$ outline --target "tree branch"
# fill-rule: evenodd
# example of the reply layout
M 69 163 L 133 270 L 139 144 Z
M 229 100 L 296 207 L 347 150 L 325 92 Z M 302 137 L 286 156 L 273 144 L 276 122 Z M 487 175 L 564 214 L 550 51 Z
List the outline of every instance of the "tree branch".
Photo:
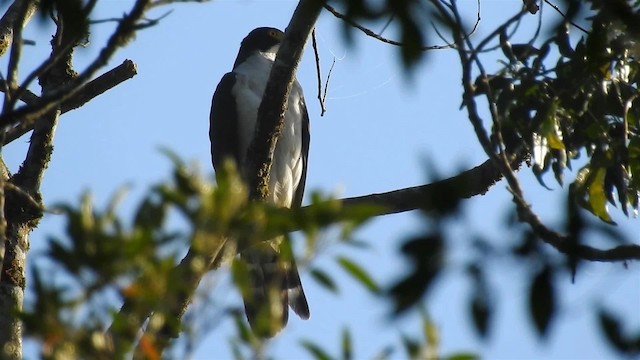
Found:
M 41 102 L 36 106 L 32 106 L 26 105 L 14 110 L 8 111 L 4 111 L 0 116 L 0 126 L 15 126 L 19 123 L 24 123 L 24 126 L 29 126 L 42 116 L 48 113 L 55 108 L 61 103 L 69 99 L 75 95 L 86 81 L 94 75 L 96 71 L 106 65 L 108 61 L 119 48 L 125 45 L 131 38 L 137 29 L 137 22 L 143 18 L 151 0 L 137 0 L 128 14 L 124 16 L 96 59 L 81 73 L 72 81 L 58 88 L 41 98 Z
M 462 20 L 454 1 L 450 9 L 451 13 L 437 0 L 431 1 L 443 17 L 447 18 L 451 24 L 457 24 L 452 29 L 462 67 L 463 102 L 468 112 L 468 116 L 481 145 L 495 167 L 504 177 L 508 184 L 518 211 L 520 221 L 527 223 L 536 235 L 545 242 L 564 254 L 580 258 L 585 260 L 609 262 L 632 260 L 640 260 L 640 246 L 635 244 L 619 246 L 611 249 L 603 250 L 580 244 L 576 244 L 567 236 L 547 228 L 526 202 L 520 184 L 509 160 L 504 152 L 496 154 L 493 150 L 493 146 L 480 118 L 475 100 L 474 87 L 471 74 L 473 62 L 477 66 L 481 77 L 486 78 L 487 74 L 477 56 L 477 50 L 463 34 L 460 26 Z M 496 102 L 489 87 L 486 94 L 488 101 L 491 116 L 499 144 L 504 146 L 501 136 L 500 126 L 502 122 L 495 106 Z M 516 16 L 522 16 L 523 11 Z
M 10 61 L 7 91 L 0 120 L 4 127 L 13 126 L 20 123 L 25 127 L 33 125 L 34 129 L 26 157 L 18 173 L 9 180 L 16 187 L 29 195 L 37 202 L 41 202 L 40 189 L 44 173 L 50 160 L 53 147 L 53 139 L 60 112 L 61 102 L 74 96 L 82 86 L 100 67 L 104 66 L 116 49 L 125 44 L 135 30 L 135 23 L 143 15 L 150 0 L 137 0 L 130 14 L 126 16 L 99 55 L 79 77 L 71 65 L 72 52 L 82 34 L 72 30 L 73 26 L 68 26 L 68 31 L 63 30 L 68 16 L 58 13 L 57 30 L 52 42 L 53 52 L 40 68 L 41 72 L 32 72 L 28 78 L 36 74 L 40 77 L 43 95 L 37 105 L 26 105 L 16 110 L 13 109 L 22 88 L 15 86 L 17 75 L 17 64 L 19 57 L 19 47 L 21 24 L 19 19 L 14 21 L 12 55 Z M 26 268 L 26 254 L 29 247 L 29 234 L 37 225 L 42 216 L 41 206 L 34 210 L 31 203 L 22 201 L 14 195 L 1 198 L 6 222 L 6 231 L 2 231 L 3 241 L 5 245 L 0 282 L 0 316 L 3 325 L 0 329 L 0 359 L 22 359 L 22 320 L 19 315 L 23 305 Z M 23 18 L 27 18 L 30 3 L 23 1 L 21 11 Z M 4 131 L 0 139 L 0 144 L 4 144 Z M 3 182 L 3 190 L 11 189 Z M 5 223 L 0 218 L 0 225 Z M 7 195 L 13 194 L 7 190 Z
M 2 261 L 0 275 L 0 358 L 7 359 L 22 359 L 22 322 L 18 315 L 23 307 L 26 278 L 26 253 L 28 249 L 28 234 L 32 227 L 26 226 L 18 227 L 11 217 L 11 206 L 7 206 L 6 187 L 9 175 L 2 162 L 3 167 L 0 182 L 0 241 L 3 245 Z M 11 97 L 18 74 L 18 64 L 21 56 L 22 40 L 22 29 L 35 10 L 35 1 L 31 0 L 16 1 L 0 21 L 0 32 L 3 32 L 2 46 L 13 44 L 9 61 L 6 92 L 2 109 L 6 109 L 11 102 Z M 4 134 L 0 134 L 0 140 L 4 139 Z M 6 48 L 0 50 L 5 53 Z M 11 29 L 9 33 L 7 29 Z
M 342 199 L 341 202 L 344 207 L 367 205 L 381 206 L 381 210 L 374 215 L 379 216 L 393 214 L 420 209 L 426 211 L 438 208 L 437 199 L 445 196 L 449 199 L 457 200 L 485 194 L 494 184 L 501 180 L 503 176 L 498 167 L 493 164 L 491 160 L 484 161 L 484 163 L 450 178 L 424 185 L 382 193 Z M 511 156 L 513 167 L 518 168 L 523 160 L 524 156 Z M 311 209 L 311 206 L 304 206 L 303 210 Z
M 345 22 L 352 27 L 358 29 L 366 35 L 384 43 L 395 46 L 402 47 L 406 45 L 400 42 L 386 38 L 363 26 L 354 21 L 349 17 L 341 13 L 333 7 L 327 4 L 323 7 L 337 18 Z M 423 46 L 419 49 L 423 51 L 446 49 L 454 48 L 454 45 L 450 44 L 440 45 Z M 479 22 L 480 19 L 478 15 L 478 18 L 474 27 L 474 31 Z
M 16 0 L 11 5 L 0 20 L 0 56 L 4 55 L 13 42 L 14 28 L 15 23 L 20 19 L 23 28 L 33 15 L 37 7 L 36 2 L 24 0 Z M 21 18 L 19 8 L 26 3 L 27 7 L 25 16 Z
M 112 69 L 93 80 L 82 86 L 76 94 L 61 104 L 61 114 L 77 109 L 101 94 L 113 88 L 136 75 L 137 71 L 136 65 L 132 61 L 127 59 L 120 65 Z M 33 129 L 33 124 L 20 123 L 19 125 L 9 130 L 5 137 L 5 145 L 19 138 L 28 132 Z M 38 96 L 28 91 L 24 91 L 21 100 L 29 105 L 36 105 L 40 99 Z M 0 89 L 3 84 L 0 81 Z

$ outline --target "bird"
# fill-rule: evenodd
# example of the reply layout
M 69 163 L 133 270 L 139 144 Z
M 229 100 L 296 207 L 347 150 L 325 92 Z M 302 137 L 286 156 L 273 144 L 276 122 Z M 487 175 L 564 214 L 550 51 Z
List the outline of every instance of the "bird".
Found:
M 224 161 L 233 160 L 246 181 L 247 150 L 256 133 L 258 111 L 276 55 L 284 35 L 280 29 L 269 27 L 260 27 L 251 31 L 242 41 L 232 71 L 223 76 L 213 95 L 210 117 L 210 135 L 212 162 L 217 176 L 221 172 Z M 285 327 L 288 321 L 288 305 L 301 318 L 306 320 L 310 317 L 309 306 L 301 282 L 299 273 L 292 255 L 290 246 L 281 246 L 284 236 L 250 245 L 240 253 L 239 260 L 245 264 L 248 273 L 246 290 L 242 292 L 246 316 L 254 334 L 268 338 L 272 337 Z M 306 179 L 310 137 L 308 113 L 301 85 L 295 79 L 290 93 L 282 131 L 276 144 L 269 181 L 269 195 L 265 201 L 280 207 L 299 208 L 302 202 Z

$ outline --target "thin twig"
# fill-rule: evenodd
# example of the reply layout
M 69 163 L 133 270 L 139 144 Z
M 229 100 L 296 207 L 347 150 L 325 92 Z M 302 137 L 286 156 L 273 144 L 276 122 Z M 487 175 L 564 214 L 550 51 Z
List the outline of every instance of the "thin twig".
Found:
M 544 0 L 544 3 L 548 4 L 550 6 L 556 11 L 566 20 L 568 20 L 568 19 L 567 15 L 560 10 L 558 6 L 552 3 L 548 0 Z M 589 34 L 589 31 L 572 21 L 568 21 L 569 23 L 586 34 Z
M 201 3 L 208 2 L 211 0 L 156 0 L 151 3 L 149 8 L 153 8 L 154 7 L 167 5 L 175 3 L 187 3 L 191 2 L 196 3 Z
M 160 21 L 169 16 L 174 10 L 170 10 L 156 18 L 151 19 L 149 18 L 144 18 L 140 19 L 141 23 L 136 26 L 136 30 L 140 30 L 157 25 Z M 94 25 L 97 24 L 109 23 L 111 22 L 120 23 L 124 18 L 105 18 L 107 19 L 90 20 L 90 24 Z
M 392 45 L 401 47 L 405 45 L 403 43 L 386 38 L 381 36 L 377 34 L 371 30 L 357 23 L 341 13 L 331 6 L 325 3 L 324 7 L 336 17 L 342 20 L 361 31 L 366 35 L 382 42 Z M 424 51 L 446 49 L 452 48 L 450 45 L 433 45 L 431 46 L 422 46 L 419 50 Z
M 388 27 L 393 21 L 395 18 L 395 13 L 393 13 L 389 18 L 382 28 L 378 34 L 380 37 L 385 32 Z
M 3 112 L 6 111 L 11 110 L 17 100 L 13 98 L 21 95 L 12 93 L 17 87 L 18 71 L 18 67 L 21 57 L 23 44 L 22 39 L 23 19 L 26 19 L 29 9 L 34 1 L 32 0 L 24 0 L 20 5 L 18 19 L 13 24 L 13 43 L 11 47 L 7 74 L 8 72 L 6 91 L 3 106 Z
M 322 117 L 326 111 L 325 104 L 321 95 L 322 93 L 322 83 L 321 74 L 320 59 L 317 44 L 315 27 L 312 33 L 312 46 L 314 53 L 316 66 L 317 82 L 317 97 L 321 108 L 321 112 L 320 116 Z
M 324 90 L 322 98 L 322 102 L 326 104 L 326 100 L 328 88 L 329 83 L 332 72 L 336 63 L 336 59 L 334 55 L 332 62 L 332 63 L 329 69 L 325 83 Z

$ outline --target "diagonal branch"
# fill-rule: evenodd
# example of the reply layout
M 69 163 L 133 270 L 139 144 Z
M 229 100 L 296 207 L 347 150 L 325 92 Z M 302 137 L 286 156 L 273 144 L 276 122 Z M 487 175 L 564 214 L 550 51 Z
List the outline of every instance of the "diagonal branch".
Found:
M 137 22 L 144 17 L 145 12 L 147 11 L 151 0 L 137 0 L 130 11 L 119 23 L 116 29 L 98 55 L 87 67 L 87 68 L 72 81 L 43 96 L 41 102 L 36 106 L 25 105 L 17 109 L 3 112 L 0 116 L 0 126 L 14 126 L 18 123 L 23 123 L 27 126 L 54 109 L 61 103 L 73 97 L 80 89 L 84 83 L 96 73 L 96 71 L 106 65 L 108 61 L 120 47 L 124 46 L 131 38 L 138 29 Z
M 365 35 L 387 44 L 400 47 L 406 46 L 404 43 L 390 39 L 386 38 L 363 26 L 353 20 L 349 17 L 341 13 L 337 9 L 327 4 L 323 7 L 337 18 L 345 22 L 352 27 L 357 29 L 364 33 Z M 422 46 L 420 49 L 421 51 L 438 50 L 454 48 L 456 46 L 452 44 L 446 44 L 444 45 L 438 45 Z M 481 17 L 478 16 L 474 29 L 479 23 Z
M 0 56 L 4 55 L 14 41 L 14 23 L 15 25 L 17 20 L 22 22 L 22 28 L 28 22 L 35 12 L 37 8 L 37 2 L 22 0 L 17 0 L 12 3 L 0 20 Z M 21 6 L 26 3 L 27 7 L 25 16 L 21 18 L 20 11 Z
M 490 159 L 480 165 L 449 178 L 424 185 L 396 190 L 388 192 L 363 196 L 342 199 L 341 203 L 345 207 L 368 205 L 380 206 L 380 210 L 374 216 L 379 216 L 393 214 L 420 209 L 428 211 L 436 209 L 438 205 L 438 197 L 446 196 L 447 199 L 457 200 L 469 198 L 479 195 L 483 195 L 496 183 L 501 180 L 503 176 L 498 167 L 494 166 Z M 510 156 L 512 166 L 518 169 L 525 156 Z M 309 210 L 310 206 L 305 206 L 302 210 Z
M 130 79 L 137 74 L 136 64 L 132 61 L 127 59 L 120 65 L 112 69 L 86 84 L 72 97 L 65 101 L 61 105 L 61 114 L 77 109 L 101 94 L 115 87 L 121 83 Z M 33 124 L 20 123 L 20 124 L 10 129 L 5 136 L 5 145 L 17 139 L 26 133 L 33 129 Z M 23 91 L 22 101 L 29 105 L 36 105 L 40 99 L 38 96 L 28 91 Z M 0 81 L 0 89 L 3 84 Z

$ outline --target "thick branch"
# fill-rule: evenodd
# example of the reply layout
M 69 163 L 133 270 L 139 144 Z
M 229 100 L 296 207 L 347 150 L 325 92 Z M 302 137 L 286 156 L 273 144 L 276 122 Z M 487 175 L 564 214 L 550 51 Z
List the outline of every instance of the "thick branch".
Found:
M 22 26 L 23 28 L 33 15 L 38 5 L 32 1 L 27 1 L 27 7 L 25 16 L 20 19 L 20 9 L 25 0 L 16 0 L 11 5 L 0 20 L 0 56 L 4 55 L 13 42 L 13 32 L 15 21 L 22 21 Z
M 456 176 L 424 185 L 382 193 L 342 199 L 342 203 L 345 207 L 365 205 L 367 204 L 379 206 L 380 210 L 375 216 L 392 214 L 415 210 L 432 210 L 438 206 L 437 199 L 445 197 L 454 200 L 458 200 L 484 194 L 503 177 L 498 167 L 494 166 L 491 160 L 487 160 L 482 164 L 463 172 Z M 522 157 L 513 157 L 512 166 L 518 168 L 523 159 Z M 309 205 L 302 209 L 310 208 Z
M 77 109 L 103 93 L 113 88 L 136 75 L 137 71 L 135 63 L 127 59 L 120 65 L 112 69 L 86 84 L 72 97 L 61 104 L 61 114 Z M 5 145 L 15 140 L 23 135 L 33 129 L 33 124 L 22 123 L 7 132 L 5 139 Z M 36 105 L 40 99 L 33 93 L 25 91 L 21 100 L 29 105 Z
M 26 270 L 26 253 L 28 249 L 28 235 L 32 227 L 22 223 L 14 222 L 9 213 L 16 210 L 6 205 L 7 199 L 5 191 L 9 182 L 8 172 L 3 170 L 0 182 L 0 241 L 3 245 L 3 252 L 0 277 L 0 359 L 22 359 L 22 324 L 19 314 L 23 307 Z M 6 47 L 15 42 L 11 48 L 11 53 L 7 73 L 7 88 L 9 93 L 5 95 L 2 109 L 6 109 L 11 102 L 11 92 L 16 86 L 16 80 L 18 76 L 18 64 L 21 58 L 22 40 L 22 29 L 35 10 L 35 0 L 25 0 L 15 2 L 0 21 L 2 35 L 3 47 L 0 51 L 6 52 Z M 0 143 L 3 143 L 4 134 L 0 134 Z

